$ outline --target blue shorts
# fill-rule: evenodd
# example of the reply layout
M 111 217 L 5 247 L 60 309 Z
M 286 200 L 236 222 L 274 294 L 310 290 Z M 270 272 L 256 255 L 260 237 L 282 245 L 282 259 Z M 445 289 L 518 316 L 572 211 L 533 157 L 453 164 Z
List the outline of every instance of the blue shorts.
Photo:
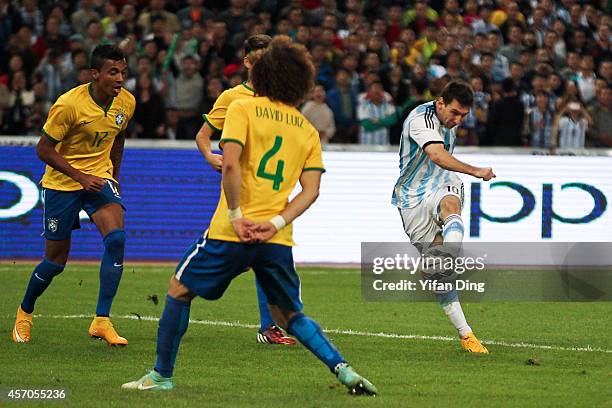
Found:
M 300 281 L 296 271 L 290 246 L 266 243 L 262 244 L 247 244 L 209 239 L 205 235 L 189 248 L 178 265 L 176 271 L 176 278 L 194 293 L 208 300 L 219 299 L 223 294 L 233 279 L 250 268 L 254 270 L 259 284 L 268 298 L 268 302 L 285 310 L 297 312 L 301 311 L 303 307 L 300 290 Z
M 66 191 L 62 191 L 50 189 L 43 189 L 44 217 L 44 232 L 43 236 L 48 240 L 56 240 L 54 241 L 66 240 L 70 238 L 72 230 L 80 228 L 79 213 L 81 209 L 85 210 L 90 218 L 97 210 L 106 205 L 112 203 L 118 203 L 124 208 L 119 192 L 114 182 L 108 180 L 100 192 L 87 192 L 86 190 Z

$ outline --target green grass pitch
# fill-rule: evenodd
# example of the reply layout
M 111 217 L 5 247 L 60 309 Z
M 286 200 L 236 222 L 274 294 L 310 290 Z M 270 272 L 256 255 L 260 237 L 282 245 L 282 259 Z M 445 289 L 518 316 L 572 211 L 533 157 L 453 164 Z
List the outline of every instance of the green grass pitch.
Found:
M 540 407 L 612 407 L 612 336 L 610 303 L 472 303 L 463 305 L 469 323 L 483 342 L 489 341 L 490 355 L 472 355 L 462 351 L 453 329 L 437 303 L 380 302 L 371 304 L 361 299 L 359 270 L 346 269 L 299 268 L 305 312 L 318 321 L 352 365 L 376 384 L 381 394 L 375 398 L 349 396 L 327 369 L 304 348 L 256 344 L 254 324 L 259 323 L 253 275 L 247 272 L 233 282 L 223 299 L 213 303 L 196 298 L 191 308 L 191 323 L 179 350 L 175 375 L 175 390 L 169 393 L 131 392 L 120 390 L 121 383 L 136 379 L 152 367 L 155 358 L 156 320 L 160 316 L 172 266 L 127 265 L 112 311 L 115 328 L 131 342 L 127 348 L 116 349 L 86 336 L 90 318 L 78 316 L 94 314 L 98 288 L 97 266 L 70 264 L 38 301 L 31 344 L 13 344 L 11 334 L 15 314 L 33 265 L 0 263 L 2 283 L 0 301 L 0 389 L 4 395 L 11 389 L 66 389 L 68 398 L 51 406 L 116 407 L 197 407 L 283 406 L 306 407 L 478 407 L 483 406 Z M 2 395 L 0 406 L 29 406 L 29 402 L 11 403 Z M 576 351 L 573 347 L 590 347 L 596 351 Z M 520 346 L 522 342 L 541 347 Z

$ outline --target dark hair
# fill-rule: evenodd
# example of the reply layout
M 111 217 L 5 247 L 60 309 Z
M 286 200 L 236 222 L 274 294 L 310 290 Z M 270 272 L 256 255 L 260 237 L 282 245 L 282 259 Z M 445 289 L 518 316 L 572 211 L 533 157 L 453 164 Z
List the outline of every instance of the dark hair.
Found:
M 455 80 L 448 83 L 444 88 L 441 95 L 443 100 L 446 105 L 450 104 L 453 100 L 457 100 L 459 104 L 465 107 L 472 106 L 473 104 L 473 93 L 472 89 L 470 85 L 463 81 Z
M 267 48 L 271 41 L 272 40 L 270 36 L 263 34 L 260 34 L 251 36 L 244 41 L 244 53 L 246 57 L 250 52 L 258 50 Z
M 288 36 L 277 36 L 270 43 L 267 49 L 261 57 L 254 65 L 251 71 L 251 79 L 257 96 L 265 96 L 274 101 L 279 101 L 288 105 L 296 106 L 304 100 L 314 85 L 315 68 L 310 55 L 305 47 L 292 41 Z
M 516 89 L 514 82 L 511 78 L 507 78 L 502 81 L 502 89 L 504 93 L 510 93 L 515 91 Z
M 120 61 L 125 59 L 125 55 L 116 45 L 108 44 L 104 44 L 102 45 L 98 45 L 93 51 L 91 56 L 90 67 L 92 69 L 100 70 L 104 64 L 106 60 Z
M 89 57 L 89 56 L 85 50 L 83 49 L 77 49 L 72 51 L 71 52 L 71 58 L 74 59 L 75 57 L 76 56 L 80 54 L 85 54 L 86 58 Z
M 427 90 L 427 83 L 425 79 L 420 79 L 413 81 L 413 83 L 412 84 L 414 88 L 418 95 L 423 95 Z

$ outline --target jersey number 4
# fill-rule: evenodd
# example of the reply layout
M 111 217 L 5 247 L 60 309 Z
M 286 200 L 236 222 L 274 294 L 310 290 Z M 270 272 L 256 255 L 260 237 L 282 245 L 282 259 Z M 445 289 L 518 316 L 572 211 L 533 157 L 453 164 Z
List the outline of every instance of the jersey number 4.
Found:
M 273 181 L 273 189 L 277 191 L 280 189 L 280 185 L 284 180 L 283 176 L 284 164 L 284 160 L 279 160 L 276 169 L 276 173 L 267 173 L 266 168 L 267 164 L 272 157 L 280 150 L 283 140 L 282 136 L 276 136 L 275 141 L 273 147 L 264 154 L 262 158 L 258 167 L 257 176 L 264 179 L 268 179 Z

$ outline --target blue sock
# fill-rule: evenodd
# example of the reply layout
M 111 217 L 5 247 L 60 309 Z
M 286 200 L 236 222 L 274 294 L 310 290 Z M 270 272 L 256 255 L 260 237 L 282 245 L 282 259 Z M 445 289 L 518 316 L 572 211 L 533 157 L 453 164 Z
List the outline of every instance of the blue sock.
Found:
M 166 303 L 158 326 L 157 343 L 157 359 L 154 369 L 161 375 L 168 378 L 172 377 L 176 357 L 180 342 L 187 329 L 189 321 L 190 303 L 179 300 L 166 295 Z
M 21 305 L 22 310 L 27 313 L 32 313 L 37 299 L 46 289 L 50 284 L 53 278 L 64 270 L 65 265 L 60 265 L 52 262 L 44 258 L 40 264 L 33 271 Z
M 258 302 L 260 317 L 260 331 L 263 331 L 275 323 L 270 313 L 268 306 L 268 302 L 267 298 L 258 281 L 256 279 L 256 285 Z
M 335 367 L 339 364 L 345 362 L 343 357 L 324 334 L 318 324 L 313 320 L 306 316 L 302 313 L 298 313 L 291 318 L 288 324 L 287 331 L 294 336 L 333 372 Z
M 105 249 L 100 268 L 100 284 L 98 302 L 96 312 L 96 316 L 109 316 L 112 303 L 121 279 L 123 268 L 123 263 L 125 244 L 125 230 L 116 229 L 107 234 L 103 241 Z

